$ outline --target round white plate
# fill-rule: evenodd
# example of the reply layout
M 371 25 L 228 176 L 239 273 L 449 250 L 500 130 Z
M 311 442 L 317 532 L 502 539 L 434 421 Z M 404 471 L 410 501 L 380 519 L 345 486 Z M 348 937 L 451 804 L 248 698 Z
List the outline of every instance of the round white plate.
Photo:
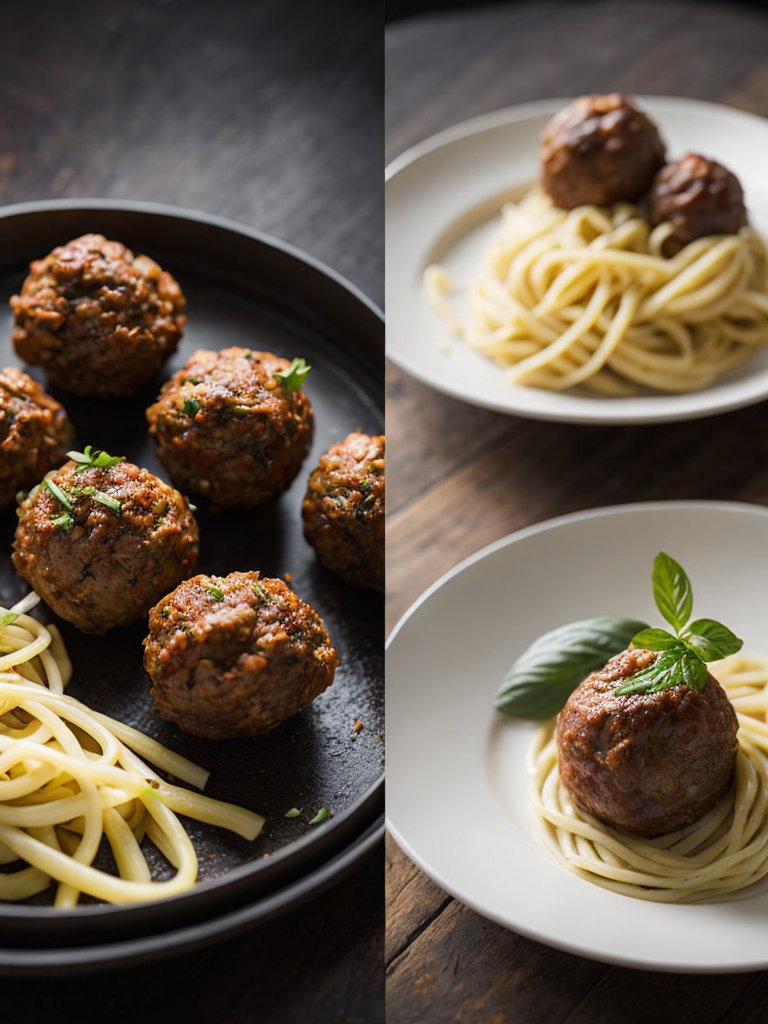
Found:
M 503 369 L 450 335 L 423 295 L 422 272 L 432 262 L 442 262 L 458 285 L 468 285 L 494 232 L 502 201 L 537 180 L 540 133 L 551 116 L 569 102 L 567 98 L 537 102 L 481 116 L 442 132 L 400 155 L 387 169 L 386 198 L 386 275 L 387 353 L 391 360 L 412 376 L 439 391 L 478 406 L 536 419 L 596 423 L 644 423 L 691 419 L 744 407 L 768 397 L 768 347 L 702 392 L 677 395 L 651 394 L 627 398 L 613 398 L 581 393 L 556 393 L 507 383 Z M 719 105 L 685 99 L 639 96 L 638 101 L 655 120 L 667 144 L 668 157 L 677 158 L 689 149 L 719 160 L 737 174 L 743 186 L 752 225 L 768 239 L 768 187 L 764 173 L 765 154 L 768 150 L 768 120 Z
M 695 615 L 720 619 L 745 640 L 745 650 L 768 654 L 768 508 L 736 503 L 675 502 L 626 505 L 573 514 L 525 529 L 478 552 L 432 586 L 402 619 L 389 640 L 386 668 L 388 828 L 405 853 L 442 888 L 482 915 L 528 937 L 575 954 L 627 966 L 685 972 L 741 971 L 768 968 L 768 886 L 761 883 L 745 896 L 717 904 L 672 906 L 621 896 L 575 876 L 553 861 L 539 840 L 528 799 L 526 753 L 535 726 L 495 712 L 491 704 L 505 671 L 530 642 L 547 630 L 571 621 L 600 614 L 624 615 L 663 625 L 652 599 L 651 572 L 654 555 L 662 549 L 682 563 L 692 581 Z

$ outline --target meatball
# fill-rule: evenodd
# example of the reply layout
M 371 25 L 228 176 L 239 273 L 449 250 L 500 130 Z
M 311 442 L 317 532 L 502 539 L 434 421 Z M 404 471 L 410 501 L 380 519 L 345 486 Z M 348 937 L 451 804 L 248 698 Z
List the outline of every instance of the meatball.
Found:
M 51 386 L 76 395 L 106 398 L 130 395 L 153 378 L 177 347 L 186 320 L 184 298 L 176 280 L 148 256 L 134 254 L 122 244 L 98 234 L 87 234 L 55 249 L 44 258 L 32 263 L 20 294 L 10 299 L 14 317 L 13 343 L 20 358 L 45 370 Z
M 543 131 L 540 155 L 542 186 L 559 208 L 570 209 L 584 204 L 607 205 L 620 201 L 636 201 L 647 191 L 655 174 L 664 163 L 665 146 L 654 123 L 627 98 L 615 94 L 582 96 L 555 115 Z
M 45 473 L 62 463 L 73 438 L 73 429 L 65 409 L 28 375 L 13 366 L 0 370 L 0 510 L 6 510 L 14 505 L 17 492 L 28 489 L 41 480 Z
M 648 197 L 649 215 L 654 226 L 667 221 L 674 228 L 668 240 L 668 251 L 675 251 L 697 238 L 720 234 L 734 234 L 747 224 L 747 214 L 742 187 L 737 177 L 721 164 L 694 153 L 687 153 L 679 160 L 666 164 L 655 177 Z
M 556 731 L 561 779 L 576 806 L 617 827 L 642 837 L 665 834 L 691 824 L 717 803 L 731 783 L 737 751 L 737 716 L 724 690 L 711 674 L 701 692 L 681 684 L 659 692 L 617 696 L 615 688 L 656 659 L 655 652 L 631 649 L 610 659 L 604 668 L 588 676 L 572 693 L 558 718 Z
M 182 583 L 149 612 L 149 634 L 145 641 L 145 666 L 154 686 L 151 691 L 161 716 L 178 724 L 184 731 L 203 738 L 220 739 L 266 733 L 291 716 L 331 685 L 339 660 L 320 617 L 281 580 L 261 577 L 258 571 L 232 573 L 225 577 L 198 575 Z
M 98 458 L 67 462 L 57 471 L 51 472 L 20 504 L 12 558 L 15 569 L 59 616 L 87 633 L 103 634 L 113 627 L 129 624 L 143 617 L 151 606 L 191 571 L 198 555 L 198 527 L 189 506 L 182 495 L 146 470 L 98 452 Z
M 302 506 L 303 535 L 314 548 L 320 562 L 346 582 L 353 585 L 384 591 L 385 463 L 385 436 L 373 437 L 357 431 L 348 435 L 343 442 L 332 445 L 322 457 L 310 477 Z
M 155 437 L 157 456 L 177 486 L 207 497 L 214 505 L 254 507 L 283 493 L 296 477 L 311 446 L 314 424 L 311 402 L 300 386 L 307 369 L 299 359 L 292 362 L 273 354 L 235 347 L 219 351 L 199 351 L 164 385 L 156 402 L 147 411 L 150 434 Z

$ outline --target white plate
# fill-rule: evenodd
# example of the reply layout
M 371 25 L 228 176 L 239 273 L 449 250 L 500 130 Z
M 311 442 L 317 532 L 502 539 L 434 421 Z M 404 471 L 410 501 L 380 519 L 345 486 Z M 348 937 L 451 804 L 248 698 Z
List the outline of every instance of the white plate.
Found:
M 549 118 L 570 100 L 565 98 L 524 105 L 475 118 L 438 134 L 402 154 L 387 169 L 386 198 L 386 293 L 388 357 L 406 372 L 439 391 L 478 406 L 536 419 L 599 423 L 644 423 L 691 419 L 743 407 L 768 397 L 768 347 L 703 391 L 691 394 L 613 398 L 580 393 L 555 393 L 508 384 L 500 367 L 450 335 L 423 295 L 422 272 L 429 263 L 438 259 L 458 282 L 469 283 L 494 230 L 503 197 L 538 178 L 539 135 Z M 752 224 L 768 239 L 768 187 L 763 169 L 768 148 L 768 120 L 725 107 L 693 100 L 639 96 L 638 101 L 655 120 L 665 140 L 670 159 L 692 150 L 721 161 L 739 176 L 743 186 Z
M 736 503 L 673 502 L 626 505 L 570 515 L 522 530 L 488 547 L 452 570 L 421 597 L 397 626 L 389 642 L 386 667 L 388 828 L 405 853 L 442 888 L 482 915 L 528 937 L 575 954 L 627 966 L 686 972 L 738 971 L 768 968 L 768 887 L 761 885 L 748 897 L 711 905 L 672 906 L 624 897 L 576 877 L 553 861 L 537 837 L 527 791 L 526 751 L 535 726 L 494 712 L 491 703 L 506 669 L 533 639 L 559 624 L 599 614 L 620 614 L 662 624 L 653 604 L 650 576 L 654 554 L 663 549 L 683 564 L 692 581 L 695 614 L 721 619 L 745 639 L 745 649 L 768 654 L 768 508 Z

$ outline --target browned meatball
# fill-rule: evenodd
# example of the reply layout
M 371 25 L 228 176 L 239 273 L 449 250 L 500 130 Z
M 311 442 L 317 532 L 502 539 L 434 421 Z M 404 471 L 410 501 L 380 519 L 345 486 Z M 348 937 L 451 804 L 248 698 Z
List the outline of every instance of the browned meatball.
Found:
M 176 280 L 146 255 L 136 256 L 121 243 L 90 233 L 54 249 L 49 255 L 32 263 L 20 294 L 10 298 L 15 320 L 13 341 L 17 354 L 28 363 L 42 366 L 51 385 L 72 394 L 104 398 L 130 395 L 154 377 L 177 347 L 186 319 L 184 298 Z
M 737 177 L 721 164 L 694 153 L 687 153 L 679 160 L 666 164 L 656 175 L 651 188 L 648 202 L 651 222 L 655 225 L 669 221 L 674 228 L 668 240 L 671 244 L 667 250 L 674 251 L 700 237 L 722 234 L 734 234 L 747 224 L 747 214 L 742 187 Z
M 186 500 L 175 490 L 144 469 L 122 460 L 103 466 L 68 461 L 60 470 L 51 472 L 20 504 L 12 561 L 17 571 L 60 617 L 88 633 L 102 634 L 115 627 L 139 620 L 157 600 L 190 572 L 198 555 L 198 527 Z
M 301 388 L 302 371 L 297 360 L 293 362 L 273 354 L 235 347 L 219 351 L 197 351 L 176 375 L 164 385 L 156 402 L 147 411 L 150 433 L 156 438 L 157 456 L 177 486 L 206 497 L 217 506 L 256 506 L 285 492 L 296 476 L 311 446 L 314 423 L 311 401 Z
M 45 473 L 62 463 L 73 438 L 73 429 L 65 409 L 25 373 L 14 367 L 8 367 L 0 371 L 0 511 L 13 507 L 17 492 L 26 490 L 41 480 Z
M 654 661 L 656 653 L 643 650 L 629 650 L 609 660 L 605 667 L 587 677 L 573 692 L 556 722 L 560 777 L 576 806 L 627 832 L 644 836 L 665 834 L 691 824 L 717 803 L 730 785 L 737 752 L 737 716 L 724 690 L 711 674 L 704 688 L 697 692 L 681 684 L 656 693 L 617 695 L 614 688 Z
M 542 184 L 557 207 L 568 209 L 584 204 L 607 205 L 620 201 L 636 201 L 647 191 L 655 174 L 665 161 L 665 146 L 654 123 L 625 96 L 614 94 L 582 96 L 555 115 L 543 131 L 540 155 Z
M 212 740 L 266 733 L 298 711 L 332 684 L 338 659 L 321 618 L 280 579 L 261 578 L 259 572 L 233 572 L 225 577 L 198 575 L 182 583 L 150 611 L 149 634 L 145 641 L 145 666 L 153 684 L 152 692 L 160 715 L 191 734 Z
M 313 546 L 320 562 L 348 583 L 381 591 L 384 587 L 385 465 L 385 436 L 373 437 L 357 431 L 348 435 L 343 442 L 332 445 L 322 457 L 309 479 L 302 507 L 303 530 L 307 541 Z

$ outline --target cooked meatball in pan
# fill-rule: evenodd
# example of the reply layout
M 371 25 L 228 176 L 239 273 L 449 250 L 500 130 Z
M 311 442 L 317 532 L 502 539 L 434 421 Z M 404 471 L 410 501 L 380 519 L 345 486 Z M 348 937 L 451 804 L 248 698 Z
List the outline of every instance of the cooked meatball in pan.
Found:
M 383 591 L 385 571 L 384 547 L 385 507 L 385 436 L 374 437 L 357 430 L 327 450 L 310 476 L 302 507 L 303 532 L 322 564 L 352 585 Z
M 588 676 L 572 693 L 556 721 L 560 777 L 576 806 L 629 833 L 649 837 L 669 833 L 693 823 L 720 800 L 732 780 L 738 746 L 736 714 L 723 688 L 711 675 L 701 692 L 680 684 L 659 692 L 618 695 L 614 689 L 653 662 L 657 653 L 632 648 L 610 659 L 604 668 Z
M 654 178 L 648 198 L 648 203 L 651 222 L 655 225 L 669 221 L 674 229 L 668 239 L 669 248 L 674 251 L 700 237 L 722 234 L 736 234 L 748 221 L 743 190 L 738 178 L 724 166 L 699 154 L 687 153 L 679 160 L 666 164 Z
M 311 446 L 314 424 L 312 405 L 301 385 L 308 369 L 300 359 L 291 361 L 269 352 L 258 352 L 237 346 L 219 351 L 199 350 L 163 387 L 157 400 L 147 411 L 150 434 L 155 437 L 157 456 L 176 486 L 207 498 L 213 505 L 254 507 L 282 494 L 293 483 Z
M 12 558 L 15 569 L 59 616 L 86 633 L 103 634 L 115 626 L 127 625 L 143 617 L 152 605 L 192 571 L 198 555 L 198 528 L 191 509 L 180 493 L 146 470 L 128 462 L 98 453 L 92 458 L 88 450 L 49 474 L 20 504 Z
M 267 733 L 293 715 L 331 685 L 339 660 L 323 623 L 316 612 L 279 579 L 265 578 L 254 572 L 233 572 L 225 577 L 198 575 L 185 581 L 153 607 L 149 615 L 149 634 L 145 641 L 145 666 L 153 684 L 152 692 L 159 714 L 190 734 L 213 740 Z
M 542 137 L 540 155 L 542 185 L 557 207 L 571 209 L 584 204 L 609 205 L 619 201 L 636 201 L 646 192 L 665 159 L 665 146 L 654 123 L 626 97 L 613 93 L 606 95 L 592 95 L 580 97 L 556 114 L 545 128 Z
M 178 344 L 186 321 L 184 296 L 175 278 L 147 256 L 134 254 L 122 244 L 98 234 L 87 234 L 55 249 L 45 257 L 32 263 L 19 295 L 10 298 L 15 322 L 12 339 L 18 356 L 27 363 L 43 367 L 51 387 L 76 395 L 109 398 L 131 395 L 156 375 Z
M 65 409 L 28 375 L 15 367 L 7 367 L 0 372 L 0 511 L 13 507 L 18 492 L 27 490 L 39 482 L 48 471 L 60 465 L 66 459 L 66 452 L 73 440 L 73 429 Z

